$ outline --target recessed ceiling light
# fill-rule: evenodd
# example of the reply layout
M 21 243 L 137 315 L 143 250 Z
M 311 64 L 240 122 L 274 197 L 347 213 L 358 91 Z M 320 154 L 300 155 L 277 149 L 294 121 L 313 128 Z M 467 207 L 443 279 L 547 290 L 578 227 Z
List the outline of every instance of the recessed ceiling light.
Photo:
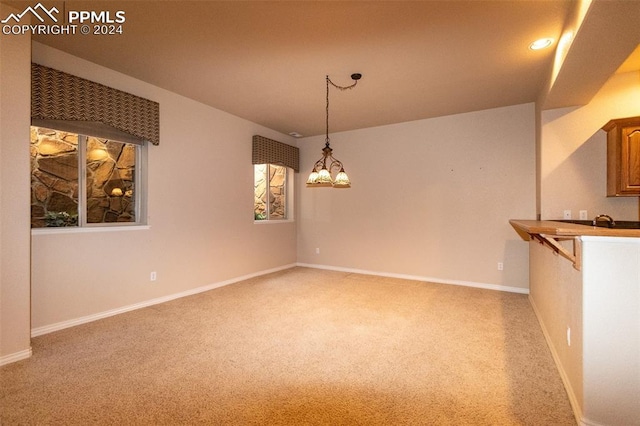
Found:
M 546 48 L 552 45 L 554 41 L 552 38 L 543 38 L 537 40 L 530 44 L 529 48 L 532 50 L 538 50 Z
M 299 133 L 294 131 L 292 132 L 290 132 L 289 135 L 296 138 L 302 138 L 300 137 L 304 136 Z

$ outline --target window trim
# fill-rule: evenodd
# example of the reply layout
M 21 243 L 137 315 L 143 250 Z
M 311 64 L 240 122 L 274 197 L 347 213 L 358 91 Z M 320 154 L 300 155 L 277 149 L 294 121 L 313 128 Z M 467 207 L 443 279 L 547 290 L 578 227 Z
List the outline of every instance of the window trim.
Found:
M 121 224 L 122 225 L 110 226 L 67 227 L 51 227 L 31 228 L 31 235 L 49 235 L 56 234 L 79 233 L 109 232 L 134 231 L 150 230 L 152 226 L 148 225 L 131 224 L 127 225 Z
M 263 224 L 276 224 L 289 223 L 293 223 L 296 221 L 292 219 L 274 219 L 270 220 L 264 219 L 262 220 L 254 220 L 254 224 L 260 225 Z

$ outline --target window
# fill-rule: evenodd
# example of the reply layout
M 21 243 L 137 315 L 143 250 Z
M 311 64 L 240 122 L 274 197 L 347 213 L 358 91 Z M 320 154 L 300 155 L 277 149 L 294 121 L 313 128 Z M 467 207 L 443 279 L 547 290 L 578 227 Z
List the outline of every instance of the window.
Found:
M 143 186 L 142 161 L 146 153 L 146 146 L 121 142 L 68 132 L 33 126 L 31 132 L 31 220 L 32 228 L 50 227 L 73 227 L 142 224 L 146 216 L 143 207 L 141 193 Z
M 270 164 L 256 164 L 254 167 L 254 217 L 256 221 L 267 220 L 283 220 L 290 219 L 291 214 L 289 206 L 291 202 L 288 177 L 289 173 L 288 167 Z

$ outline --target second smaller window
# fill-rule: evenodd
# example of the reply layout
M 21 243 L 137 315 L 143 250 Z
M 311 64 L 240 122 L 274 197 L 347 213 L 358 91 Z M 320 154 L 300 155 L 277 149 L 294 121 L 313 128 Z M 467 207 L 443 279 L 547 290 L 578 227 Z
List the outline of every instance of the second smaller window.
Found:
M 286 167 L 272 164 L 260 164 L 254 166 L 254 216 L 255 220 L 282 220 L 289 219 L 288 204 L 288 182 L 287 180 L 288 172 Z

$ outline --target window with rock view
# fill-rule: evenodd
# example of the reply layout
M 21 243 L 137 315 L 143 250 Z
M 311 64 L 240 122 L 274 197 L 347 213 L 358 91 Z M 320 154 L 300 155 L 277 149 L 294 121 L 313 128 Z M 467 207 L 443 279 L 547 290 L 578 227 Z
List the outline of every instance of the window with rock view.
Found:
M 137 145 L 39 127 L 31 127 L 31 220 L 32 228 L 50 227 L 81 226 L 136 223 L 138 207 L 140 197 L 137 193 L 137 170 L 139 163 L 141 146 Z
M 287 172 L 287 167 L 269 164 L 254 165 L 254 220 L 279 220 L 288 219 Z

